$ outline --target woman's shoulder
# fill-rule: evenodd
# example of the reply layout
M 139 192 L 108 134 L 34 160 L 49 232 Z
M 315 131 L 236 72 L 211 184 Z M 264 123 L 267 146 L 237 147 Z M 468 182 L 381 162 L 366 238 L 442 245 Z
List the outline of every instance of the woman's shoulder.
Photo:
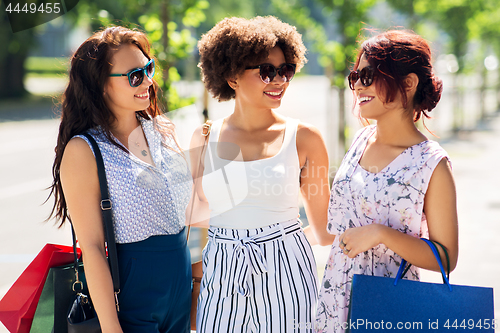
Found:
M 431 173 L 436 167 L 443 159 L 448 161 L 451 166 L 451 164 L 448 153 L 446 151 L 438 142 L 431 140 L 426 140 L 408 148 L 405 152 L 405 157 L 402 161 L 409 167 L 416 171 L 419 170 L 429 170 Z
M 297 125 L 297 135 L 301 135 L 310 137 L 311 136 L 313 137 L 318 136 L 322 137 L 320 130 L 315 126 L 309 123 L 304 122 L 297 119 L 290 118 L 286 120 L 288 121 L 286 122 L 296 123 Z
M 447 152 L 438 142 L 431 140 L 426 140 L 410 148 L 415 152 L 411 155 L 420 156 L 423 160 L 432 159 L 436 159 L 440 160 L 444 158 L 449 159 L 449 156 Z
M 448 154 L 445 149 L 441 146 L 439 142 L 432 140 L 425 140 L 422 144 L 422 150 L 425 152 L 439 153 L 443 154 L 448 155 Z
M 78 169 L 83 166 L 87 166 L 95 160 L 93 153 L 93 151 L 87 138 L 82 135 L 77 135 L 72 138 L 67 144 L 64 150 L 63 156 L 61 164 L 61 169 Z
M 297 136 L 300 137 L 304 137 L 305 140 L 310 139 L 319 139 L 323 140 L 323 135 L 317 126 L 307 122 L 305 122 L 299 119 L 287 117 L 285 118 L 287 123 L 287 124 L 296 125 L 297 129 Z
M 372 133 L 376 131 L 376 125 L 372 124 L 370 125 L 364 126 L 357 130 L 356 131 L 353 137 L 353 141 L 354 143 L 357 139 L 369 136 L 371 136 Z
M 369 138 L 376 130 L 376 125 L 369 125 L 361 128 L 357 130 L 356 131 L 352 139 L 352 142 L 349 149 L 349 153 L 355 150 L 364 142 L 369 139 Z
M 297 147 L 300 151 L 303 148 L 308 150 L 312 149 L 316 150 L 317 149 L 326 146 L 322 135 L 319 129 L 314 125 L 297 120 L 295 120 L 297 123 L 297 132 L 296 137 Z
M 84 132 L 77 134 L 72 137 L 72 139 L 77 138 L 78 138 L 82 139 L 90 144 L 90 143 L 84 134 L 88 134 L 98 143 L 108 141 L 108 140 L 104 131 L 101 126 L 97 126 L 89 129 Z
M 211 121 L 213 120 L 208 120 L 204 123 L 196 127 L 192 135 L 190 145 L 190 149 L 191 149 L 202 146 L 204 143 L 207 136 L 209 137 L 213 135 L 213 131 L 216 126 L 220 126 L 224 119 L 217 119 L 219 120 Z

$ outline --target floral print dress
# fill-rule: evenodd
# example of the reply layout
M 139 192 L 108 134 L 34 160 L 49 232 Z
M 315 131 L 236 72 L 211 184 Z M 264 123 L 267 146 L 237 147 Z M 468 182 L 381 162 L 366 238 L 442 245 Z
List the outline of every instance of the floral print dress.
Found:
M 372 125 L 359 130 L 351 147 L 344 158 L 332 184 L 327 227 L 329 234 L 341 235 L 347 228 L 358 227 L 374 223 L 383 224 L 415 237 L 424 237 L 428 235 L 426 219 L 423 213 L 424 197 L 434 169 L 443 158 L 448 158 L 447 154 L 437 142 L 427 140 L 406 149 L 387 166 L 377 173 L 368 172 L 359 165 L 359 161 L 366 147 L 368 140 L 376 131 L 376 126 Z M 347 320 L 353 274 L 360 274 L 387 277 L 395 277 L 402 258 L 382 244 L 351 259 L 340 250 L 338 237 L 336 237 L 327 262 L 320 290 L 315 327 L 317 333 L 330 332 L 344 332 Z M 405 278 L 419 281 L 419 269 L 412 265 Z

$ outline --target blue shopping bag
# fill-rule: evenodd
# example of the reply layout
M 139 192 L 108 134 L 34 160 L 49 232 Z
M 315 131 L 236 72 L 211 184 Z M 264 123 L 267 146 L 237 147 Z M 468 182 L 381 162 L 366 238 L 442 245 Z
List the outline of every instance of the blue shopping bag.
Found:
M 414 332 L 493 332 L 497 326 L 494 317 L 493 288 L 455 285 L 451 285 L 446 275 L 438 252 L 434 244 L 427 239 L 423 239 L 431 248 L 440 266 L 444 282 L 440 284 L 406 280 L 401 279 L 406 265 L 406 260 L 402 261 L 396 278 L 389 278 L 354 274 L 352 282 L 351 298 L 348 322 L 346 324 L 347 332 L 367 332 L 397 330 L 402 330 Z

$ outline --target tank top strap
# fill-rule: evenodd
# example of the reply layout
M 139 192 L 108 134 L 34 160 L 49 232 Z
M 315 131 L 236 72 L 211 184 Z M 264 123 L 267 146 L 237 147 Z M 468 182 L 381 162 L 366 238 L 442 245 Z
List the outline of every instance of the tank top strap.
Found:
M 224 119 L 218 119 L 212 123 L 209 136 L 209 140 L 207 140 L 211 143 L 217 143 L 220 135 L 220 132 Z
M 287 153 L 288 154 L 292 154 L 297 155 L 296 139 L 299 121 L 298 119 L 288 118 L 287 116 L 286 120 L 286 124 L 283 142 L 282 144 L 281 153 L 283 154 Z

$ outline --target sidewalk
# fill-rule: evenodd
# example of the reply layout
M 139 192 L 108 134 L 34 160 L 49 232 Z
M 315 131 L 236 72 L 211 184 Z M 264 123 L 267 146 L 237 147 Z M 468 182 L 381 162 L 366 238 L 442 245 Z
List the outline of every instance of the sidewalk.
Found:
M 457 189 L 458 210 L 460 234 L 460 248 L 458 264 L 456 269 L 451 275 L 451 283 L 456 284 L 484 286 L 494 287 L 495 299 L 495 317 L 500 320 L 500 244 L 499 240 L 500 232 L 500 174 L 498 170 L 500 163 L 500 113 L 484 121 L 483 129 L 465 134 L 441 144 L 447 150 L 451 158 Z

